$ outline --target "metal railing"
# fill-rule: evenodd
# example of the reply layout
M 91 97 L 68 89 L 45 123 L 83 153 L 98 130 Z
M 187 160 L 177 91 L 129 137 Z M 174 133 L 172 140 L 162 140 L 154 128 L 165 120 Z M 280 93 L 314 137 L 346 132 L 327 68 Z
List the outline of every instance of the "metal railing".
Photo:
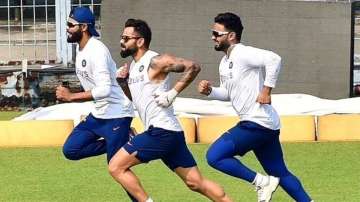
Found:
M 101 0 L 2 0 L 0 3 L 0 65 L 7 65 L 14 61 L 21 61 L 26 60 L 32 63 L 40 62 L 45 63 L 62 63 L 66 66 L 72 59 L 72 50 L 71 45 L 67 44 L 66 37 L 66 20 L 71 8 L 79 6 L 87 6 L 91 8 L 95 14 L 96 18 L 96 27 L 99 32 L 101 31 L 100 20 L 100 16 Z
M 16 67 L 11 70 L 3 69 L 2 65 L 12 65 L 11 61 L 21 62 L 27 60 L 30 64 L 39 62 L 44 63 L 61 63 L 66 66 L 73 62 L 73 46 L 67 42 L 66 25 L 66 21 L 72 8 L 79 6 L 87 6 L 92 9 L 96 17 L 96 28 L 101 34 L 100 17 L 101 0 L 0 0 L 0 71 L 0 90 L 0 111 L 5 110 L 31 109 L 41 106 L 46 106 L 55 104 L 54 88 L 58 85 L 60 80 L 65 80 L 69 82 L 73 89 L 77 89 L 79 85 L 72 68 L 52 69 L 34 69 L 30 72 L 16 70 Z
M 56 0 L 56 24 L 57 46 L 57 55 L 58 61 L 62 63 L 67 66 L 72 66 L 73 62 L 74 54 L 73 55 L 74 50 L 74 46 L 68 44 L 66 40 L 67 36 L 66 31 L 66 20 L 72 8 L 80 6 L 88 6 L 94 13 L 96 17 L 96 27 L 100 34 L 101 32 L 100 19 L 101 1 L 102 0 Z
M 101 17 L 100 13 L 101 9 L 101 0 L 72 0 L 72 4 L 71 6 L 72 8 L 80 6 L 85 6 L 90 8 L 93 12 L 96 18 L 96 27 L 99 32 L 100 36 L 101 34 Z
M 35 61 L 42 60 L 46 62 L 56 59 L 55 51 L 56 47 L 55 28 L 55 7 L 54 0 L 42 0 L 5 0 L 7 1 L 0 4 L 0 63 L 6 63 L 9 61 L 17 61 L 25 59 Z

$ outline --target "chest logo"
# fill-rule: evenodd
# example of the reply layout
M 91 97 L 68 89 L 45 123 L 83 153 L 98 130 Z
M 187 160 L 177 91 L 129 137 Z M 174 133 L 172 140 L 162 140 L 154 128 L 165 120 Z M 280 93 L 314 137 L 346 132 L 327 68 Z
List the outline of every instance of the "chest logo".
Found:
M 139 68 L 139 72 L 142 72 L 144 68 L 144 65 L 141 65 Z
M 85 67 L 87 63 L 85 59 L 83 59 L 81 63 L 83 68 L 84 67 Z
M 229 65 L 229 69 L 232 69 L 233 65 L 233 62 L 230 62 Z

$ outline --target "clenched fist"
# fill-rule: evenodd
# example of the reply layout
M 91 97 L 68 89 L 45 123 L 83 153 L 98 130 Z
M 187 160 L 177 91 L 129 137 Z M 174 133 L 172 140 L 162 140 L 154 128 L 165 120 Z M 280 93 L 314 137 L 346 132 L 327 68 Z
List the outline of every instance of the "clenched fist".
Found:
M 70 102 L 71 100 L 71 96 L 72 94 L 69 89 L 61 85 L 56 88 L 56 97 L 58 100 L 63 101 Z
M 199 82 L 198 87 L 198 92 L 202 94 L 207 96 L 211 93 L 212 89 L 211 84 L 208 80 L 203 80 Z
M 116 75 L 117 79 L 124 80 L 128 78 L 129 74 L 129 67 L 127 63 L 126 63 L 118 69 Z
M 159 106 L 166 108 L 170 106 L 173 102 L 178 94 L 178 93 L 175 89 L 171 89 L 171 90 L 164 92 L 158 91 L 158 90 L 154 92 L 153 96 L 154 96 L 155 101 L 158 105 Z

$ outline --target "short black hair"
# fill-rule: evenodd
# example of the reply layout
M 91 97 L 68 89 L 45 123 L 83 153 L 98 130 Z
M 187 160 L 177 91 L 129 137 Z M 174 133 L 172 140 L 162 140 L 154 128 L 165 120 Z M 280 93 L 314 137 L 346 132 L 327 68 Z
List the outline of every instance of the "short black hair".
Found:
M 216 16 L 214 20 L 216 22 L 214 23 L 222 24 L 228 31 L 235 32 L 236 34 L 236 38 L 239 42 L 241 39 L 242 32 L 244 28 L 241 21 L 240 17 L 233 13 L 229 12 L 224 12 L 226 13 L 221 13 Z
M 134 29 L 140 36 L 144 38 L 144 43 L 146 48 L 150 48 L 149 47 L 151 40 L 152 35 L 151 30 L 147 23 L 143 20 L 139 19 L 128 19 L 125 24 L 125 27 L 133 27 Z

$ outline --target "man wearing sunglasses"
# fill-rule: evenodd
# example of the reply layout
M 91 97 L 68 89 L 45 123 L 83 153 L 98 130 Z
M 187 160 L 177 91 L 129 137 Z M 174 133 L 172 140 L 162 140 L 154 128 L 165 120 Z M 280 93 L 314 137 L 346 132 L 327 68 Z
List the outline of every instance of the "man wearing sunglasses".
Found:
M 137 19 L 128 19 L 125 25 L 120 42 L 121 48 L 121 56 L 124 57 L 132 56 L 133 60 L 130 67 L 125 66 L 118 72 L 118 77 L 124 79 L 122 87 L 126 85 L 130 91 L 133 102 L 145 127 L 145 132 L 137 135 L 121 148 L 111 160 L 109 166 L 110 172 L 114 179 L 118 182 L 139 201 L 144 202 L 144 201 L 151 202 L 152 200 L 144 190 L 135 174 L 131 171 L 131 167 L 154 160 L 159 159 L 170 169 L 178 175 L 190 189 L 200 193 L 213 201 L 231 201 L 227 196 L 219 185 L 203 177 L 200 172 L 192 155 L 187 147 L 185 140 L 184 133 L 174 113 L 172 104 L 176 96 L 193 81 L 200 71 L 200 66 L 193 61 L 177 57 L 167 54 L 159 54 L 149 49 L 151 38 L 151 29 L 145 21 Z M 170 72 L 183 73 L 182 77 L 177 81 L 173 87 L 170 86 L 171 82 L 169 76 Z
M 131 102 L 125 95 L 116 80 L 116 65 L 112 58 L 108 49 L 103 43 L 95 38 L 99 35 L 95 28 L 95 17 L 88 7 L 78 7 L 71 11 L 68 21 L 68 26 L 67 30 L 68 36 L 67 41 L 70 43 L 77 43 L 76 58 L 76 73 L 85 92 L 73 93 L 67 88 L 63 86 L 58 86 L 56 90 L 57 99 L 66 102 L 94 101 L 94 107 L 89 115 L 79 124 L 74 129 L 67 139 L 63 147 L 63 152 L 66 158 L 72 160 L 77 160 L 106 153 L 108 163 L 112 157 L 129 139 L 129 132 L 133 114 L 133 110 Z
M 229 175 L 245 180 L 255 185 L 258 195 L 258 201 L 265 202 L 270 201 L 273 193 L 279 185 L 294 199 L 298 202 L 310 202 L 310 198 L 303 188 L 299 180 L 286 168 L 281 147 L 279 140 L 280 126 L 280 119 L 276 111 L 271 105 L 271 91 L 274 87 L 281 67 L 281 58 L 273 52 L 244 45 L 240 43 L 243 27 L 240 18 L 236 15 L 232 13 L 221 13 L 216 16 L 212 31 L 212 39 L 215 44 L 215 50 L 224 52 L 225 54 L 219 65 L 220 87 L 213 87 L 209 81 L 205 80 L 201 81 L 198 86 L 198 91 L 212 99 L 227 101 L 231 101 L 234 108 L 242 120 L 235 126 L 227 131 L 217 140 L 212 144 L 207 153 L 207 160 L 210 166 Z M 238 155 L 242 156 L 252 150 L 268 175 L 263 175 L 252 170 L 247 167 L 239 160 L 234 156 Z M 262 71 L 265 70 L 265 78 Z

